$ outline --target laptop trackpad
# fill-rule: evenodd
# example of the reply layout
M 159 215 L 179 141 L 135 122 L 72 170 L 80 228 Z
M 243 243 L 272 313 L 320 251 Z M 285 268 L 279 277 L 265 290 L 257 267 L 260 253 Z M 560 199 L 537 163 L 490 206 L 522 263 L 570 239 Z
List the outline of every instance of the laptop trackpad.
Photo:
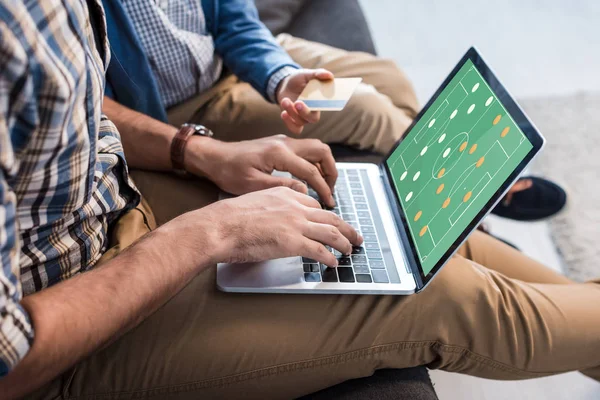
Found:
M 235 264 L 218 264 L 217 285 L 224 289 L 258 288 L 281 287 L 300 284 L 304 283 L 301 257 L 290 257 L 288 258 L 278 259 L 257 263 Z

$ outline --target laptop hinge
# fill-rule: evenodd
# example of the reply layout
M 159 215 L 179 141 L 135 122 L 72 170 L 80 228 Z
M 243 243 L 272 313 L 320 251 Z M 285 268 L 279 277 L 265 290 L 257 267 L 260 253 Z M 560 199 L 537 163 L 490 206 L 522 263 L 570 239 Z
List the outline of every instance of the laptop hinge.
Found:
M 403 254 L 408 268 L 407 272 L 412 273 L 415 280 L 416 288 L 417 292 L 423 288 L 423 283 L 417 262 L 413 256 L 414 252 L 411 246 L 409 237 L 401 216 L 401 209 L 394 191 L 393 185 L 385 167 L 385 161 L 378 165 L 380 174 L 384 189 L 396 227 L 403 249 Z

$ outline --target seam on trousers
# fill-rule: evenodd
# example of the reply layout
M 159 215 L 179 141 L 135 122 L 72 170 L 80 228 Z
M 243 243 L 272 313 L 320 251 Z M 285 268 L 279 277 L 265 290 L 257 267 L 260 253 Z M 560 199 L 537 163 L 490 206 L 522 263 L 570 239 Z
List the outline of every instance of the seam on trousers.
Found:
M 140 208 L 136 207 L 133 210 L 140 212 L 142 215 L 144 224 L 150 233 L 152 230 L 152 228 L 150 226 L 146 215 Z
M 534 372 L 522 370 L 499 362 L 485 356 L 479 355 L 464 347 L 448 345 L 435 341 L 427 341 L 423 342 L 399 342 L 366 348 L 336 355 L 272 366 L 228 376 L 174 385 L 164 386 L 154 388 L 86 395 L 66 398 L 72 400 L 95 399 L 119 399 L 124 397 L 131 398 L 147 398 L 158 395 L 173 394 L 217 387 L 222 387 L 254 379 L 280 375 L 291 372 L 340 364 L 369 357 L 375 355 L 390 352 L 396 350 L 407 350 L 428 347 L 440 350 L 447 353 L 460 354 L 480 364 L 493 369 L 497 369 L 515 375 L 515 378 L 535 378 L 549 375 L 555 372 Z M 565 371 L 556 371 L 560 373 Z

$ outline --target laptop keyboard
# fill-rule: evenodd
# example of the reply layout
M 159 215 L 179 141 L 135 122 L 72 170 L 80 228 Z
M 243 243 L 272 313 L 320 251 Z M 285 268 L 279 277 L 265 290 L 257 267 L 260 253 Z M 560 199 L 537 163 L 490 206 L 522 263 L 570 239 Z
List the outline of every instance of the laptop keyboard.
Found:
M 379 238 L 371 209 L 371 205 L 362 180 L 366 178 L 366 173 L 363 177 L 356 169 L 340 170 L 334 193 L 336 207 L 331 210 L 363 235 L 364 243 L 359 247 L 354 247 L 351 255 L 345 256 L 336 250 L 326 246 L 338 259 L 339 266 L 335 268 L 330 268 L 311 259 L 303 257 L 304 278 L 306 282 L 378 283 L 390 283 L 390 279 L 382 252 Z M 308 194 L 318 200 L 318 194 L 310 188 Z

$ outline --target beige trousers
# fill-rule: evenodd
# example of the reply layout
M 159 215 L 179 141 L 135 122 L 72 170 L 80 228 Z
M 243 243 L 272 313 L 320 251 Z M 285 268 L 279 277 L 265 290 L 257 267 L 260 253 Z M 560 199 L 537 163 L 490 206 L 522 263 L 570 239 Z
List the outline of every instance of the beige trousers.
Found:
M 318 138 L 327 143 L 341 143 L 386 154 L 402 135 L 418 112 L 418 103 L 411 84 L 394 62 L 365 53 L 349 52 L 321 44 L 307 41 L 283 34 L 278 36 L 278 40 L 295 61 L 305 68 L 327 68 L 338 77 L 362 77 L 363 81 L 343 111 L 339 112 L 323 112 L 320 123 L 305 126 L 302 137 Z M 212 129 L 218 139 L 232 141 L 257 138 L 288 132 L 280 117 L 279 106 L 268 102 L 248 84 L 240 81 L 236 76 L 228 76 L 210 90 L 184 103 L 169 110 L 169 121 L 177 126 L 185 122 L 201 123 Z
M 215 268 L 211 268 L 197 277 L 181 292 L 137 328 L 66 373 L 33 398 L 92 399 L 156 398 L 160 399 L 291 399 L 354 378 L 367 376 L 380 368 L 400 368 L 420 365 L 494 379 L 528 379 L 577 369 L 600 381 L 600 285 L 596 283 L 574 283 L 482 232 L 475 232 L 456 256 L 444 268 L 422 294 L 407 296 L 229 294 L 218 291 L 215 284 Z M 203 206 L 217 200 L 217 189 L 208 181 L 183 179 L 168 174 L 136 172 L 134 177 L 160 224 L 186 211 Z M 112 236 L 113 256 L 153 227 L 153 212 L 144 204 L 120 219 Z

